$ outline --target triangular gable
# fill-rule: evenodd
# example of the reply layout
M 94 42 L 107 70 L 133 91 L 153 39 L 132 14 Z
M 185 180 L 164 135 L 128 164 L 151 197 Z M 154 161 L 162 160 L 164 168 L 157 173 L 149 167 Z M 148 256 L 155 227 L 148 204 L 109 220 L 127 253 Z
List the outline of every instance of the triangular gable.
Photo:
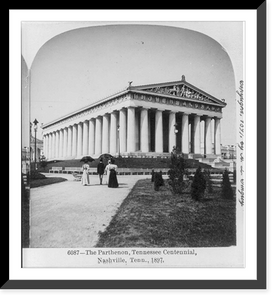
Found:
M 134 90 L 138 90 L 152 93 L 161 94 L 169 96 L 172 96 L 189 100 L 203 101 L 203 102 L 225 106 L 226 104 L 224 100 L 220 100 L 214 97 L 194 86 L 184 80 L 184 76 L 182 76 L 182 80 L 180 81 L 162 83 L 145 85 L 137 86 L 129 86 L 129 89 Z

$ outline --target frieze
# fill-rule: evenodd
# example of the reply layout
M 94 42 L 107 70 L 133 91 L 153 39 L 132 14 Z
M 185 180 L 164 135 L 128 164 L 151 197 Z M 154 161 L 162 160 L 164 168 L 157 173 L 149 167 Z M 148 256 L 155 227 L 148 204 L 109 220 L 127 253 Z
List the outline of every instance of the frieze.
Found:
M 204 110 L 211 110 L 217 112 L 221 112 L 222 110 L 220 107 L 216 107 L 212 105 L 207 105 L 199 103 L 196 103 L 188 101 L 175 99 L 171 99 L 156 97 L 151 96 L 141 95 L 134 93 L 133 95 L 133 99 L 142 100 L 142 99 L 146 101 L 160 103 L 170 105 L 182 106 L 192 108 Z
M 213 103 L 212 99 L 205 95 L 188 87 L 184 84 L 180 84 L 182 85 L 176 85 L 164 87 L 156 87 L 148 89 L 145 89 L 145 91 L 151 92 L 176 96 L 202 101 L 207 102 Z

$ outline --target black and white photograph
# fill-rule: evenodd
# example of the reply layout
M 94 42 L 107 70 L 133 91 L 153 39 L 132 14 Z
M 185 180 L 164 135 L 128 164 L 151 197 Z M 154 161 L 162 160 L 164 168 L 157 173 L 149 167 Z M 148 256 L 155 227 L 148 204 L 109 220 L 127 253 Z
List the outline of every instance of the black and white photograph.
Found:
M 244 22 L 169 22 L 151 23 L 127 22 L 41 22 L 23 21 L 22 26 L 22 228 L 23 267 L 132 267 L 244 267 L 244 184 L 244 151 Z

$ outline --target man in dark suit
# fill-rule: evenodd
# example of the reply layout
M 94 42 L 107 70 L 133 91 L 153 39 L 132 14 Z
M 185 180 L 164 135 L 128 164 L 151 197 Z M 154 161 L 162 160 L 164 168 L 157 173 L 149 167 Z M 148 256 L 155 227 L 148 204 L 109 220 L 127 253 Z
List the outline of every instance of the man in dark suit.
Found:
M 100 181 L 100 185 L 102 185 L 103 176 L 105 168 L 105 166 L 101 157 L 100 160 L 97 166 L 97 172 L 99 176 Z

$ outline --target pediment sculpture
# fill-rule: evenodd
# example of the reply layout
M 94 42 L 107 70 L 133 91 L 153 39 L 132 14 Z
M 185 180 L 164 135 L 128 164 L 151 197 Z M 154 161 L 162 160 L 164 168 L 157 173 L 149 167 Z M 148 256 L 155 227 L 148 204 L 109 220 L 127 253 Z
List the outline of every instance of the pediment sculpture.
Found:
M 151 88 L 145 89 L 142 90 L 146 91 L 151 92 L 176 96 L 181 97 L 208 102 L 213 103 L 212 99 L 202 93 L 199 92 L 189 87 L 185 84 L 175 84 L 177 85 L 167 86 L 156 86 Z

